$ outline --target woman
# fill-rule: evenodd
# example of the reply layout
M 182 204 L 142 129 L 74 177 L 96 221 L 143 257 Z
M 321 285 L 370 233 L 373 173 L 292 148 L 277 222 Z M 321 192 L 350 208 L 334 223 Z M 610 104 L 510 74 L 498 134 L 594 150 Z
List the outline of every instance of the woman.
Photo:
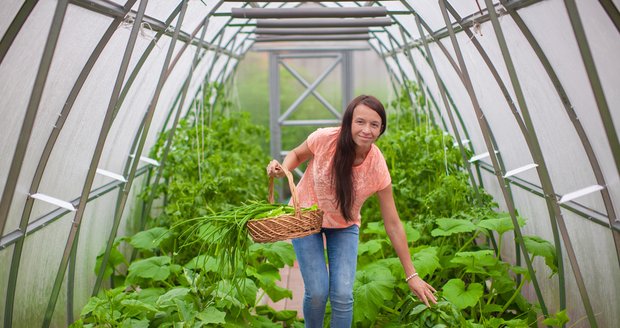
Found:
M 292 240 L 304 283 L 305 291 L 303 309 L 306 327 L 322 327 L 326 304 L 329 296 L 332 311 L 330 328 L 347 328 L 351 326 L 353 309 L 353 285 L 355 279 L 361 206 L 367 198 L 376 193 L 379 201 L 387 233 L 404 268 L 406 282 L 419 299 L 428 306 L 430 301 L 436 304 L 435 289 L 418 276 L 411 260 L 405 233 L 394 203 L 390 176 L 384 157 L 374 143 L 386 128 L 386 115 L 383 105 L 375 97 L 363 95 L 354 99 L 347 107 L 340 127 L 319 129 L 311 134 L 306 141 L 287 154 L 282 164 L 273 159 L 266 168 L 269 176 L 284 177 L 282 166 L 291 171 L 307 160 L 309 164 L 297 187 L 300 205 L 309 206 L 316 204 L 324 212 L 323 225 L 320 233 Z M 327 249 L 329 271 L 325 263 L 323 235 Z

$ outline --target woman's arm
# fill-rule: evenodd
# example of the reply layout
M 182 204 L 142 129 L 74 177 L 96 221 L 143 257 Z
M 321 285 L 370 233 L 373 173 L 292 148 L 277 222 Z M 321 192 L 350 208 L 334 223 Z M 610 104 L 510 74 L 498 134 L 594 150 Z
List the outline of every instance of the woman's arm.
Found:
M 404 269 L 406 277 L 410 277 L 407 282 L 411 290 L 416 294 L 418 298 L 428 306 L 430 302 L 436 303 L 436 299 L 433 294 L 436 290 L 417 275 L 410 256 L 406 235 L 395 205 L 392 190 L 392 184 L 377 192 L 378 197 L 386 231 L 399 258 Z
M 282 177 L 285 175 L 283 170 L 280 168 L 283 166 L 289 171 L 291 171 L 298 167 L 300 164 L 310 159 L 313 155 L 305 140 L 303 143 L 288 153 L 281 165 L 277 160 L 272 160 L 267 167 L 267 175 L 274 177 Z

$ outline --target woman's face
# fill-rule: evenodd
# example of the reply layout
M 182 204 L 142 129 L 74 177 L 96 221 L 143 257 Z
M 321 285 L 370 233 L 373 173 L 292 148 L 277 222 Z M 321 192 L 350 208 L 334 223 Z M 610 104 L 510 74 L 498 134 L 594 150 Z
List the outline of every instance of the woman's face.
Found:
M 360 104 L 354 108 L 351 131 L 352 133 L 352 137 L 356 145 L 364 148 L 369 147 L 374 143 L 380 135 L 381 132 L 382 122 L 381 118 L 377 112 L 363 104 Z

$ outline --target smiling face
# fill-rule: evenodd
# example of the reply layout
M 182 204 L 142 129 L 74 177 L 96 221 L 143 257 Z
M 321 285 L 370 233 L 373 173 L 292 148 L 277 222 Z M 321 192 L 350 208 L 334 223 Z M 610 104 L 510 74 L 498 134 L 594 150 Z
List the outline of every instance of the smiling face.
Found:
M 363 104 L 358 104 L 353 111 L 351 130 L 353 140 L 357 146 L 363 149 L 368 149 L 377 139 L 380 136 L 383 123 L 379 114 L 374 110 Z

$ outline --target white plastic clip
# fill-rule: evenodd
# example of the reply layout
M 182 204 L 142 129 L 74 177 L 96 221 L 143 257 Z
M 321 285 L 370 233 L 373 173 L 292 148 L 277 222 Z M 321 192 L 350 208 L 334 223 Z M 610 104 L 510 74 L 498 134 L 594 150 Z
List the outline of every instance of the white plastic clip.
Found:
M 605 188 L 604 186 L 598 185 L 593 185 L 576 191 L 568 193 L 561 197 L 561 199 L 557 202 L 561 204 L 562 204 L 582 196 L 601 190 Z
M 38 193 L 29 195 L 30 198 L 36 199 L 55 205 L 59 207 L 64 208 L 70 211 L 74 211 L 76 210 L 74 206 L 69 202 L 64 201 L 44 194 Z

